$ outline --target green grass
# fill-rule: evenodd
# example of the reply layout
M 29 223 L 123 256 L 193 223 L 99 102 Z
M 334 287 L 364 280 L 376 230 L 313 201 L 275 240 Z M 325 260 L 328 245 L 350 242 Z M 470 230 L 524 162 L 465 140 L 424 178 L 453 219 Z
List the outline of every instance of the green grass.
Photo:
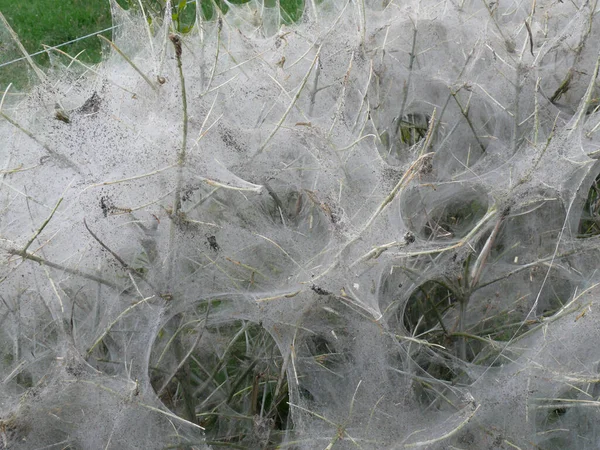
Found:
M 31 0 L 22 2 L 13 0 L 0 0 L 0 10 L 18 35 L 25 49 L 31 54 L 44 50 L 43 45 L 55 46 L 110 27 L 112 24 L 108 0 Z M 0 90 L 4 90 L 10 81 L 18 89 L 25 89 L 29 86 L 28 67 L 25 61 L 16 62 L 5 66 L 1 65 L 22 57 L 20 53 L 9 37 L 0 35 L 3 41 L 0 45 Z M 81 52 L 79 59 L 84 62 L 96 63 L 101 60 L 101 41 L 93 36 L 60 48 L 74 57 Z M 172 17 L 179 32 L 188 32 L 193 26 L 196 14 L 196 2 L 173 1 Z M 280 0 L 281 15 L 284 23 L 293 23 L 301 18 L 304 7 L 304 0 Z M 224 15 L 229 10 L 223 0 L 198 0 L 202 9 L 202 16 L 207 20 L 214 19 L 219 8 Z M 165 6 L 165 0 L 141 0 L 150 15 L 162 16 Z M 43 67 L 49 67 L 49 58 L 46 52 L 33 57 L 34 62 Z M 117 0 L 124 7 L 137 7 L 137 0 Z M 248 0 L 230 0 L 230 4 L 246 4 Z M 276 5 L 276 0 L 265 0 L 265 5 L 272 7 Z M 111 31 L 102 34 L 110 39 Z
M 110 10 L 108 1 L 96 0 L 32 0 L 23 2 L 11 0 L 0 0 L 0 10 L 19 37 L 26 50 L 30 53 L 34 53 L 44 49 L 43 45 L 54 46 L 112 26 Z M 101 45 L 99 39 L 91 37 L 60 48 L 73 56 L 83 51 L 79 58 L 86 62 L 98 62 L 101 57 Z M 0 67 L 0 81 L 3 89 L 10 81 L 20 88 L 26 87 L 28 79 L 24 74 L 26 66 L 22 60 L 21 62 Z M 15 47 L 3 42 L 4 46 L 0 50 L 0 64 L 22 57 Z M 49 57 L 44 53 L 33 58 L 36 63 L 42 66 L 49 66 Z M 110 37 L 111 33 L 107 31 L 106 36 Z

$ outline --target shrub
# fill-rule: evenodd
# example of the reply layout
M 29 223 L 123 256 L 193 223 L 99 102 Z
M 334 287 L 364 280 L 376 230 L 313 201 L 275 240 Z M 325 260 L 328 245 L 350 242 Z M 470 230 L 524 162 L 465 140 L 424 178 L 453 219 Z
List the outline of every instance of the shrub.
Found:
M 39 82 L 30 92 L 20 93 L 3 84 L 0 130 L 2 140 L 0 316 L 1 448 L 374 448 L 595 448 L 598 444 L 598 243 L 596 219 L 599 136 L 597 3 L 490 3 L 480 2 L 310 1 L 292 21 L 277 2 L 229 2 L 224 0 L 195 9 L 195 22 L 183 29 L 165 5 L 166 21 L 149 10 L 123 10 L 113 1 L 114 35 L 104 43 L 104 61 L 94 67 L 55 51 L 48 73 L 29 65 Z M 1 42 L 16 42 L 4 26 Z

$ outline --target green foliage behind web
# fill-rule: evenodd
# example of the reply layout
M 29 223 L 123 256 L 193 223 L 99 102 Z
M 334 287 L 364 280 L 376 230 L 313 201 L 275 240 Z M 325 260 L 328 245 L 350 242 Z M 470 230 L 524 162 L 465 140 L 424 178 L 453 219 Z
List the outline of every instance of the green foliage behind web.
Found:
M 177 30 L 182 33 L 187 33 L 193 28 L 195 21 L 197 4 L 199 4 L 201 9 L 201 17 L 205 20 L 214 20 L 219 13 L 226 14 L 229 10 L 228 4 L 223 0 L 198 0 L 198 2 L 191 2 L 187 0 L 171 1 L 172 9 L 171 16 Z M 304 0 L 271 0 L 264 0 L 265 7 L 272 8 L 279 6 L 282 22 L 288 24 L 296 22 L 301 18 L 304 8 Z M 159 17 L 164 17 L 167 0 L 141 0 L 142 5 L 151 13 L 150 16 Z M 229 0 L 229 4 L 242 5 L 249 2 L 249 0 Z M 134 8 L 138 8 L 139 4 L 137 0 L 127 0 L 128 5 Z
M 112 23 L 109 5 L 108 1 L 68 0 L 61 1 L 49 0 L 34 0 L 23 2 L 16 2 L 12 0 L 0 0 L 0 10 L 18 35 L 25 49 L 30 53 L 35 53 L 44 49 L 43 45 L 55 46 L 110 27 Z M 98 39 L 88 38 L 60 48 L 72 55 L 80 54 L 79 59 L 85 62 L 99 62 L 101 57 L 101 45 Z M 26 87 L 26 79 L 23 73 L 25 65 L 13 63 L 0 68 L 0 82 L 4 88 L 10 81 L 19 88 Z M 6 42 L 2 42 L 0 49 L 0 65 L 9 62 L 24 56 Z M 46 66 L 50 63 L 46 52 L 32 58 L 37 65 Z M 110 31 L 103 34 L 110 38 Z
M 599 216 L 600 194 L 600 175 L 594 181 L 589 190 L 581 220 L 579 226 L 579 237 L 590 237 L 600 235 L 600 220 Z
M 54 0 L 33 0 L 26 2 L 17 2 L 10 0 L 0 0 L 0 10 L 14 29 L 26 50 L 31 54 L 41 51 L 47 46 L 56 46 L 108 28 L 112 25 L 109 1 L 66 0 L 58 2 Z M 61 50 L 79 58 L 83 62 L 96 63 L 101 60 L 101 41 L 92 36 L 62 47 Z M 186 0 L 172 1 L 172 10 L 171 17 L 178 32 L 187 33 L 193 28 L 196 18 L 196 3 Z M 26 73 L 28 64 L 21 62 L 0 66 L 0 84 L 3 90 L 10 81 L 18 89 L 25 89 L 28 84 Z M 279 0 L 282 22 L 288 24 L 296 22 L 301 19 L 304 8 L 304 0 Z M 215 20 L 218 13 L 226 14 L 230 8 L 224 0 L 199 0 L 201 15 L 205 20 Z M 148 17 L 164 17 L 167 0 L 141 0 L 141 4 L 148 11 Z M 16 60 L 23 56 L 19 51 L 3 42 L 0 46 L 0 65 Z M 49 66 L 49 59 L 46 52 L 33 57 L 34 62 L 43 67 Z M 138 0 L 117 0 L 123 8 L 140 8 Z M 265 0 L 265 7 L 277 7 L 277 0 Z M 229 0 L 230 4 L 248 4 L 248 0 Z M 102 33 L 106 38 L 111 38 L 111 31 Z
M 112 25 L 109 3 L 105 1 L 67 0 L 57 2 L 53 0 L 35 0 L 27 2 L 17 2 L 10 0 L 0 0 L 0 9 L 19 36 L 22 43 L 27 50 L 32 53 L 43 49 L 42 45 L 54 46 L 109 27 Z M 100 44 L 97 40 L 91 39 L 76 42 L 65 47 L 65 51 L 74 54 L 84 51 L 81 56 L 81 60 L 97 62 L 100 58 Z M 36 58 L 36 63 L 48 63 L 48 56 L 44 54 Z M 110 32 L 105 33 L 110 38 Z

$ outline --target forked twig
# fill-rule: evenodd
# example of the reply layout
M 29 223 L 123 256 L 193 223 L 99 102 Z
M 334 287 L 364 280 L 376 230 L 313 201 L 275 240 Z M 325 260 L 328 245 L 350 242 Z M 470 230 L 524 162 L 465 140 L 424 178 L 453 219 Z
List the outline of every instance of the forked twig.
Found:
M 34 254 L 11 248 L 5 248 L 4 249 L 8 254 L 21 257 L 28 260 L 74 275 L 97 282 L 115 289 L 121 289 L 122 287 L 95 275 L 89 274 L 76 269 L 72 269 L 67 267 L 47 260 Z M 0 279 L 0 284 L 3 280 L 5 279 Z
M 121 264 L 122 267 L 130 274 L 137 277 L 145 282 L 155 293 L 159 297 L 163 297 L 153 285 L 151 282 L 146 279 L 143 274 L 128 265 L 117 253 L 112 250 L 91 230 L 87 224 L 85 217 L 83 221 L 85 227 L 92 237 Z

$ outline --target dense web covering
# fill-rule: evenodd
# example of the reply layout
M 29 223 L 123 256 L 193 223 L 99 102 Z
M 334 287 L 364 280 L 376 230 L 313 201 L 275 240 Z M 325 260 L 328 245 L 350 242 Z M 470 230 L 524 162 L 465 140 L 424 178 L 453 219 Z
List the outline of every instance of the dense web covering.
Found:
M 30 75 L 40 80 L 31 92 L 19 95 L 3 81 L 0 120 L 0 449 L 70 448 L 429 449 L 596 449 L 600 447 L 600 333 L 598 312 L 600 244 L 600 123 L 599 100 L 600 10 L 596 1 L 378 0 L 308 0 L 300 22 L 286 25 L 278 9 L 254 0 L 198 23 L 187 35 L 174 35 L 167 22 L 112 5 L 116 30 L 102 63 L 91 68 L 55 51 L 47 74 L 30 65 Z M 0 31 L 3 45 L 17 45 L 4 24 Z

